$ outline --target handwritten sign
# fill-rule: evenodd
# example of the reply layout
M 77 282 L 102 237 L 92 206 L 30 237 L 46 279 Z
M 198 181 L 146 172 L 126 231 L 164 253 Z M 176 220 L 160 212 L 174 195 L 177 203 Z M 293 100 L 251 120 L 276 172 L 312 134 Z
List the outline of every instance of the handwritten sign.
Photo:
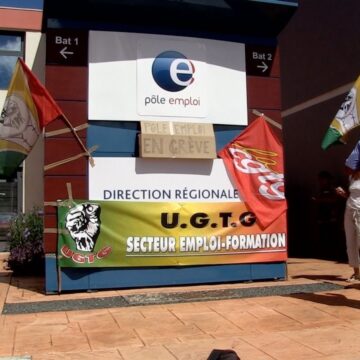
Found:
M 194 123 L 166 122 L 150 121 L 141 122 L 141 134 L 139 135 L 140 153 L 140 157 L 159 158 L 183 158 L 206 159 L 212 159 L 217 157 L 216 150 L 215 138 L 212 124 Z

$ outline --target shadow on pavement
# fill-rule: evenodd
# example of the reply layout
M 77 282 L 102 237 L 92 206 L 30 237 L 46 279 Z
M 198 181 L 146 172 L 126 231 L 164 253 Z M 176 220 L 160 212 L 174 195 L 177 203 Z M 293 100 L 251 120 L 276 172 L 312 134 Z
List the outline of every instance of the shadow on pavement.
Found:
M 333 306 L 344 306 L 353 308 L 360 309 L 360 300 L 348 299 L 345 295 L 341 294 L 327 293 L 323 294 L 313 293 L 309 293 L 305 294 L 293 294 L 289 295 L 289 297 L 307 301 Z M 355 284 L 350 288 L 354 288 Z M 356 288 L 360 290 L 360 286 Z
M 318 274 L 314 275 L 308 275 L 310 274 L 303 275 L 299 274 L 301 275 L 292 276 L 293 279 L 305 279 L 321 281 L 344 281 L 345 279 L 343 276 L 335 275 Z

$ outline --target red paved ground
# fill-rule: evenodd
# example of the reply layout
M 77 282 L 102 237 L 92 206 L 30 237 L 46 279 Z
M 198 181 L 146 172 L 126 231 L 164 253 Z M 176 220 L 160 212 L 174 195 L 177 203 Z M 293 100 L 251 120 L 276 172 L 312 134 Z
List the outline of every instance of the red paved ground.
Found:
M 288 264 L 289 277 L 288 281 L 244 284 L 233 284 L 109 291 L 90 293 L 47 295 L 43 293 L 43 278 L 16 278 L 0 267 L 0 311 L 5 304 L 114 296 L 133 294 L 188 291 L 297 284 L 320 282 L 331 282 L 348 287 L 341 290 L 319 293 L 260 297 L 214 301 L 89 310 L 81 310 L 15 315 L 0 315 L 0 357 L 30 355 L 36 360 L 68 359 L 179 360 L 206 360 L 213 348 L 234 349 L 242 360 L 298 360 L 302 359 L 331 360 L 360 360 L 360 284 L 349 285 L 343 280 L 352 273 L 347 265 L 329 261 L 309 259 L 289 259 Z

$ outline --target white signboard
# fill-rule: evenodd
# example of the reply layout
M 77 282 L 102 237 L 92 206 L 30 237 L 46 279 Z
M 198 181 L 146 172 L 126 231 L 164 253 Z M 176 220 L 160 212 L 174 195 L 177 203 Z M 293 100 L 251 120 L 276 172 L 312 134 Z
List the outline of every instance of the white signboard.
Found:
M 107 200 L 157 202 L 229 202 L 240 201 L 238 191 L 234 189 L 221 159 L 209 160 L 155 159 L 96 157 L 94 167 L 89 166 L 89 200 Z
M 240 43 L 194 38 L 144 34 L 91 31 L 89 37 L 89 120 L 141 121 L 166 121 L 199 122 L 217 124 L 247 125 L 247 101 L 246 90 L 245 45 Z
M 207 114 L 207 104 L 208 100 L 207 91 L 207 79 L 206 48 L 204 44 L 199 43 L 195 47 L 193 42 L 175 40 L 164 40 L 155 41 L 141 40 L 138 43 L 137 70 L 137 111 L 139 115 L 154 116 L 206 118 Z M 165 49 L 174 49 L 175 47 L 176 51 L 172 50 L 166 50 Z M 189 54 L 191 54 L 191 59 L 189 59 Z

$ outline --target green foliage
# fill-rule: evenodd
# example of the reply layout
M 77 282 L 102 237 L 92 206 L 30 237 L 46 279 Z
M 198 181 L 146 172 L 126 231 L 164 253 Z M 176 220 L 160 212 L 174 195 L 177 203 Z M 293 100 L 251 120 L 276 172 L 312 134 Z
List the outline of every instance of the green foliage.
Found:
M 8 261 L 9 267 L 14 271 L 28 271 L 30 272 L 39 271 L 36 267 L 43 263 L 44 254 L 43 245 L 43 220 L 42 213 L 36 208 L 29 212 L 18 214 L 12 221 L 10 225 L 9 239 L 8 240 L 10 248 L 10 255 Z

